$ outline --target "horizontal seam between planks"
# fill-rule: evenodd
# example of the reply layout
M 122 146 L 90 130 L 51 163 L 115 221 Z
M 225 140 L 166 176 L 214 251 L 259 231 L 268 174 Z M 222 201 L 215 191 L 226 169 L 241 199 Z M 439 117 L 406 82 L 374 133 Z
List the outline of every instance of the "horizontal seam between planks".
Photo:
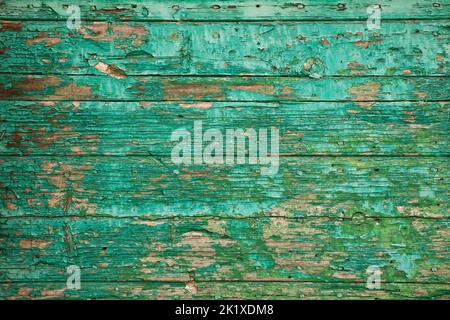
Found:
M 328 23 L 339 22 L 340 25 L 344 22 L 366 22 L 368 17 L 362 18 L 355 18 L 351 19 L 347 18 L 337 18 L 333 19 L 329 18 L 323 19 L 263 19 L 242 19 L 238 20 L 234 19 L 225 19 L 221 20 L 207 19 L 130 19 L 121 18 L 123 19 L 109 19 L 106 17 L 103 19 L 81 19 L 81 22 L 103 22 L 142 23 L 175 23 L 180 22 L 197 24 L 208 23 L 215 23 L 220 24 L 235 23 L 239 24 L 268 23 L 286 24 L 293 23 L 310 23 L 314 22 L 319 23 L 323 22 Z M 424 21 L 428 22 L 437 21 L 435 22 L 449 21 L 448 15 L 444 16 L 436 16 L 417 18 L 412 17 L 398 18 L 386 18 L 380 19 L 384 22 L 392 23 L 399 22 L 416 22 Z M 36 22 L 63 22 L 67 21 L 67 17 L 57 19 L 41 18 L 25 18 L 4 16 L 0 16 L 0 20 L 7 21 Z
M 450 157 L 450 154 L 411 154 L 383 154 L 364 155 L 362 154 L 297 154 L 299 155 L 291 154 L 280 154 L 279 157 L 284 158 L 306 158 L 304 157 L 317 158 L 319 157 L 324 158 L 328 157 L 333 158 L 372 158 L 410 158 L 446 158 Z M 106 158 L 108 157 L 113 158 L 120 157 L 151 158 L 170 159 L 171 157 L 168 153 L 167 155 L 153 154 L 90 154 L 62 154 L 58 155 L 46 154 L 35 154 L 21 155 L 14 154 L 6 155 L 0 154 L 0 158 L 23 158 L 21 159 L 46 157 L 51 158 L 74 158 L 79 157 L 90 158 L 88 157 L 97 158 Z
M 309 79 L 313 81 L 324 79 L 354 79 L 352 78 L 362 79 L 366 78 L 370 79 L 374 78 L 391 79 L 406 79 L 410 78 L 413 79 L 417 78 L 422 79 L 427 78 L 431 79 L 436 78 L 450 78 L 450 75 L 445 74 L 427 75 L 326 75 L 319 78 L 314 78 L 304 75 L 299 74 L 295 75 L 259 74 L 242 73 L 238 75 L 236 74 L 183 74 L 176 73 L 172 74 L 126 74 L 126 77 L 143 78 L 141 77 L 152 78 L 213 78 L 270 78 L 274 79 L 279 78 L 286 78 Z M 83 78 L 81 77 L 96 77 L 108 79 L 111 77 L 104 74 L 85 73 L 83 74 L 79 73 L 49 72 L 51 73 L 43 72 L 7 72 L 0 71 L 0 75 L 13 76 L 66 76 Z
M 283 280 L 262 280 L 242 280 L 238 279 L 234 280 L 219 280 L 197 279 L 193 278 L 196 283 L 306 283 L 329 284 L 365 284 L 367 281 L 325 281 L 317 280 L 319 281 L 289 279 Z M 141 283 L 176 283 L 185 284 L 190 279 L 182 280 L 165 280 L 167 279 L 158 280 L 133 280 L 99 281 L 95 281 L 91 280 L 87 281 L 83 281 L 83 283 L 101 283 L 108 284 L 113 283 L 117 284 L 122 283 L 134 283 L 132 284 Z M 381 283 L 388 284 L 415 284 L 419 285 L 423 284 L 434 285 L 446 285 L 450 284 L 450 282 L 427 282 L 405 281 L 393 282 L 389 281 L 381 281 Z M 59 283 L 64 282 L 65 284 L 66 279 L 60 281 L 54 280 L 49 280 L 45 281 L 41 280 L 31 280 L 27 281 L 21 280 L 0 281 L 0 285 L 2 284 L 21 283 Z
M 125 99 L 123 100 L 114 101 L 108 100 L 84 100 L 90 102 L 106 102 L 104 103 L 113 102 L 157 102 L 154 100 L 135 100 Z M 313 102 L 321 102 L 319 101 L 312 101 L 308 102 L 302 101 L 297 102 L 290 100 L 286 100 L 270 101 L 261 102 L 263 103 L 267 103 L 271 105 L 280 104 L 308 103 Z M 246 103 L 254 101 L 256 103 L 260 103 L 258 100 L 244 101 L 246 100 L 228 100 L 224 101 L 204 100 L 197 100 L 203 102 L 217 102 L 234 104 L 235 103 Z M 385 100 L 372 100 L 369 102 L 394 102 L 398 103 L 405 102 L 423 102 L 421 101 L 404 99 L 402 100 L 397 100 L 393 101 Z M 363 102 L 365 101 L 349 100 L 328 100 L 324 102 L 335 102 L 339 103 L 352 102 Z M 176 103 L 181 101 L 179 100 L 162 100 L 159 102 L 170 103 Z M 16 99 L 18 100 L 0 100 L 1 101 L 28 102 L 31 100 Z M 47 100 L 45 101 L 64 102 L 73 102 L 73 100 L 64 99 L 66 100 Z M 439 102 L 450 103 L 450 100 L 436 100 Z M 252 105 L 251 108 L 255 108 L 260 107 Z M 270 107 L 273 109 L 274 107 Z M 241 108 L 243 107 L 239 106 Z
M 171 100 L 171 102 L 181 102 L 185 103 L 194 102 L 216 102 L 239 103 L 282 103 L 289 102 L 293 103 L 312 102 L 320 103 L 325 102 L 336 103 L 341 102 L 345 103 L 366 102 L 380 103 L 397 102 L 448 102 L 448 99 L 422 99 L 406 100 L 402 99 L 396 100 L 331 100 L 317 100 L 307 99 L 297 100 L 293 99 L 285 100 L 235 100 L 237 101 L 229 100 L 210 100 L 190 99 L 185 100 Z M 19 102 L 19 101 L 28 102 L 49 102 L 66 101 L 89 102 L 168 102 L 165 100 L 157 100 L 122 99 L 124 100 L 116 99 L 109 99 L 111 100 L 103 99 L 94 100 L 92 99 L 83 99 L 75 98 L 71 100 L 67 100 L 67 98 L 61 100 L 49 99 L 23 99 L 18 100 L 10 99 L 1 99 L 0 97 L 0 101 Z
M 77 220 L 81 219 L 86 220 L 127 220 L 153 221 L 168 220 L 191 220 L 207 218 L 222 220 L 260 220 L 273 218 L 291 220 L 306 220 L 310 219 L 337 220 L 353 220 L 352 217 L 325 216 L 315 215 L 298 217 L 274 215 L 236 216 L 206 215 L 198 215 L 186 216 L 180 215 L 167 217 L 157 216 L 152 217 L 146 216 L 123 216 L 101 215 L 90 216 L 80 215 L 49 216 L 35 215 L 31 215 L 23 214 L 25 215 L 13 216 L 8 216 L 0 217 L 0 220 L 21 220 L 25 219 L 44 220 L 56 220 L 73 219 Z M 406 219 L 407 220 L 427 220 L 450 221 L 450 217 L 433 217 L 411 216 L 396 217 L 392 216 L 373 216 L 364 215 L 364 219 L 375 219 L 398 220 Z

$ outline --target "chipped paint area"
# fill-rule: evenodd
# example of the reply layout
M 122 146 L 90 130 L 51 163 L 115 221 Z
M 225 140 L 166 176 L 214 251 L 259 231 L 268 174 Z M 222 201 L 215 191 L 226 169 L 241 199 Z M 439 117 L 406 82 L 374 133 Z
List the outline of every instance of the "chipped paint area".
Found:
M 121 69 L 114 65 L 109 65 L 105 63 L 101 62 L 100 62 L 96 64 L 95 67 L 98 71 L 105 73 L 113 77 L 118 79 L 122 79 L 126 77 L 125 72 Z

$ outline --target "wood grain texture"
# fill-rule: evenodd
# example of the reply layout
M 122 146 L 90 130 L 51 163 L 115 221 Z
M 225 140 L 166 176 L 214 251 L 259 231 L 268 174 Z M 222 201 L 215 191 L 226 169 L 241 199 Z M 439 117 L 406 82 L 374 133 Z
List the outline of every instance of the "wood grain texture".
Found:
M 449 18 L 449 1 L 436 1 L 418 0 L 398 1 L 380 0 L 375 2 L 368 0 L 303 0 L 299 2 L 290 2 L 267 0 L 223 0 L 219 1 L 205 0 L 164 1 L 152 0 L 135 0 L 131 2 L 126 2 L 122 0 L 82 0 L 76 2 L 80 7 L 81 15 L 83 20 L 93 20 L 160 21 L 180 21 L 184 20 L 201 21 L 211 21 L 274 20 L 278 21 L 289 20 L 297 21 L 308 20 L 320 21 L 325 20 L 345 20 L 352 19 L 367 20 L 367 7 L 378 4 L 382 11 L 383 19 L 430 19 Z M 66 20 L 69 14 L 68 9 L 69 2 L 21 0 L 1 0 L 0 5 L 0 19 L 52 20 Z
M 134 75 L 274 75 L 305 76 L 314 78 L 343 75 L 353 76 L 364 75 L 446 75 L 449 70 L 448 50 L 449 42 L 448 20 L 428 22 L 385 22 L 380 30 L 367 30 L 365 22 L 348 22 L 344 24 L 337 22 L 299 23 L 178 23 L 104 22 L 84 23 L 77 31 L 68 29 L 65 22 L 15 21 L 0 21 L 2 53 L 2 72 L 54 74 L 107 74 L 118 79 Z
M 437 157 L 281 157 L 278 175 L 264 176 L 260 174 L 261 165 L 194 165 L 181 168 L 171 162 L 170 157 L 163 158 L 150 156 L 146 157 L 9 157 L 2 158 L 0 180 L 3 191 L 4 215 L 19 216 L 103 215 L 124 216 L 165 216 L 206 215 L 251 217 L 263 215 L 288 216 L 343 216 L 350 217 L 358 212 L 370 216 L 401 216 L 448 217 L 448 158 Z
M 4 74 L 0 79 L 0 100 L 33 100 L 56 101 L 62 100 L 91 101 L 178 101 L 186 102 L 197 101 L 230 101 L 251 103 L 255 102 L 304 101 L 349 101 L 362 102 L 385 101 L 450 101 L 450 92 L 442 89 L 449 86 L 450 79 L 446 77 L 331 77 L 316 79 L 305 77 L 256 77 L 236 76 L 216 77 L 180 76 L 132 76 L 122 79 L 106 76 L 53 76 Z
M 236 219 L 199 218 L 161 219 L 156 220 L 136 219 L 84 218 L 34 219 L 32 223 L 26 218 L 4 220 L 1 234 L 2 246 L 9 253 L 1 259 L 8 268 L 2 270 L 2 281 L 37 281 L 41 280 L 64 283 L 66 264 L 75 264 L 82 268 L 83 278 L 86 282 L 151 281 L 288 281 L 335 282 L 340 283 L 365 282 L 368 265 L 378 265 L 382 269 L 384 282 L 403 282 L 422 283 L 445 282 L 450 273 L 447 262 L 450 240 L 448 232 L 449 220 L 409 218 L 367 218 L 355 216 L 351 219 L 307 218 L 300 219 L 270 218 Z M 27 265 L 29 272 L 22 272 L 23 264 Z
M 0 131 L 5 131 L 0 146 L 3 155 L 59 155 L 63 156 L 110 155 L 170 156 L 172 149 L 177 142 L 170 142 L 172 132 L 179 128 L 193 129 L 194 121 L 202 121 L 203 130 L 217 129 L 224 133 L 227 128 L 252 128 L 256 122 L 260 128 L 277 127 L 280 131 L 280 153 L 287 156 L 304 155 L 448 155 L 449 124 L 448 117 L 450 104 L 446 102 L 327 102 L 289 103 L 197 102 L 193 103 L 171 102 L 98 102 L 88 101 L 74 102 L 66 101 L 16 102 L 0 101 Z
M 41 282 L 27 282 L 7 283 L 0 286 L 0 294 L 7 299 L 15 300 L 20 299 L 212 299 L 287 299 L 291 300 L 306 299 L 314 300 L 335 299 L 353 300 L 358 299 L 406 299 L 411 300 L 448 299 L 450 293 L 447 287 L 440 284 L 390 283 L 384 284 L 381 290 L 370 290 L 360 283 L 326 283 L 278 281 L 258 281 L 244 282 L 220 281 L 196 282 L 194 286 L 192 282 L 128 282 L 86 282 L 80 290 L 68 290 L 63 283 Z
M 372 1 L 328 0 L 292 2 L 276 1 L 230 1 L 80 0 L 81 26 L 74 31 L 67 27 L 69 3 L 56 1 L 0 0 L 0 299 L 450 299 L 449 68 L 449 1 L 378 1 L 382 16 L 380 30 L 368 30 L 366 23 Z M 204 129 L 249 128 L 280 128 L 280 170 L 273 176 L 261 176 L 262 165 L 175 165 L 169 156 L 175 143 L 170 141 L 171 132 L 181 127 L 192 130 L 194 121 L 202 121 Z M 66 287 L 68 265 L 81 267 L 81 290 L 71 290 Z M 368 266 L 377 266 L 382 272 L 380 289 L 367 289 Z

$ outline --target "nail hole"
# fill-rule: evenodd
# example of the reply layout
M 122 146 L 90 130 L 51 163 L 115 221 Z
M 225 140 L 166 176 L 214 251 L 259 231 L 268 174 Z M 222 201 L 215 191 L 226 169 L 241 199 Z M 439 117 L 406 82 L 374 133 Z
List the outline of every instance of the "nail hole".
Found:
M 337 5 L 338 9 L 343 10 L 345 9 L 346 5 L 342 3 L 340 3 Z
M 215 9 L 220 9 L 221 8 L 220 5 L 214 4 L 216 5 L 212 5 L 212 8 Z
M 440 7 L 440 3 L 433 3 L 433 6 L 436 7 Z

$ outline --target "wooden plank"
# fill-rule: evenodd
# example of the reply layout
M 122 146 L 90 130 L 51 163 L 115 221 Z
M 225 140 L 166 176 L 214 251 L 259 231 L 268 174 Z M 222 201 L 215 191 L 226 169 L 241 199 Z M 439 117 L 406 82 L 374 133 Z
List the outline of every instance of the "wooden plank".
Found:
M 76 31 L 68 29 L 65 22 L 43 21 L 0 21 L 0 48 L 2 63 L 2 72 L 19 73 L 61 74 L 106 74 L 118 78 L 135 75 L 264 75 L 299 76 L 318 78 L 325 76 L 397 75 L 418 76 L 449 75 L 449 21 L 425 22 L 385 22 L 380 30 L 367 30 L 365 24 L 360 22 L 272 23 L 185 23 L 105 22 L 86 23 Z M 277 43 L 274 39 L 282 39 L 282 43 Z
M 450 91 L 442 89 L 450 86 L 450 77 L 330 77 L 317 79 L 297 77 L 247 77 L 243 76 L 223 77 L 189 77 L 135 76 L 119 79 L 108 76 L 49 76 L 4 74 L 0 79 L 0 100 L 34 100 L 57 101 L 61 100 L 96 101 L 180 101 L 189 102 L 193 101 L 262 102 L 287 101 L 352 101 L 359 102 L 382 101 L 450 101 Z
M 171 142 L 171 133 L 180 128 L 185 128 L 192 131 L 195 121 L 202 121 L 203 130 L 218 129 L 225 134 L 227 128 L 277 128 L 280 132 L 280 154 L 285 155 L 435 155 L 448 155 L 449 128 L 448 117 L 450 104 L 446 102 L 425 103 L 421 102 L 377 102 L 367 103 L 355 102 L 266 103 L 212 102 L 191 103 L 165 102 L 150 103 L 146 102 L 94 102 L 90 101 L 74 102 L 61 101 L 45 102 L 18 102 L 0 101 L 0 132 L 4 133 L 0 145 L 1 155 L 59 155 L 63 156 L 86 155 L 142 155 L 169 156 L 177 141 Z
M 78 219 L 65 218 L 57 219 L 34 218 L 0 219 L 0 247 L 7 252 L 1 258 L 1 281 L 38 281 L 42 279 L 54 282 L 62 282 L 67 278 L 66 269 L 68 265 L 76 265 L 82 268 L 82 282 L 101 281 L 188 281 L 192 279 L 199 281 L 223 280 L 232 281 L 279 281 L 346 282 L 366 282 L 368 266 L 376 266 L 381 270 L 383 282 L 450 283 L 450 269 L 448 262 L 450 239 L 449 232 L 450 220 L 410 218 L 367 218 L 360 216 L 350 219 L 307 218 L 303 219 L 265 218 L 240 219 L 192 218 L 150 220 L 98 218 Z
M 270 0 L 239 0 L 227 1 L 193 0 L 175 1 L 137 0 L 127 3 L 121 0 L 82 0 L 75 3 L 80 7 L 81 20 L 125 20 L 154 21 L 158 20 L 175 21 L 191 20 L 200 21 L 218 20 L 223 21 L 230 20 L 234 21 L 245 20 L 274 20 L 278 21 L 289 20 L 295 21 L 312 20 L 332 20 L 353 19 L 368 20 L 367 7 L 377 4 L 381 11 L 381 19 L 425 19 L 448 18 L 449 14 L 449 1 L 434 1 L 421 0 L 397 1 L 381 0 L 374 2 L 370 0 L 349 1 L 323 0 L 303 0 L 299 2 L 286 2 Z M 51 1 L 19 0 L 3 0 L 0 4 L 0 19 L 16 19 L 39 20 L 45 19 L 56 20 L 66 20 L 71 13 L 68 7 L 68 3 Z
M 305 299 L 312 300 L 329 299 L 333 300 L 376 299 L 414 299 L 418 300 L 429 299 L 446 299 L 450 298 L 450 293 L 446 286 L 438 284 L 406 283 L 389 283 L 383 284 L 381 289 L 377 290 L 366 289 L 365 283 L 322 283 L 282 281 L 244 282 L 190 282 L 186 283 L 172 282 L 85 282 L 79 291 L 66 289 L 65 282 L 56 283 L 42 281 L 30 283 L 0 283 L 0 297 L 8 300 L 39 299 L 133 299 L 227 299 L 260 299 L 264 300 L 283 299 Z
M 361 284 L 331 284 L 300 282 L 206 282 L 195 283 L 195 294 L 188 284 L 172 283 L 165 282 L 149 283 L 145 282 L 135 283 L 112 282 L 108 283 L 85 283 L 81 291 L 67 290 L 62 283 L 53 283 L 39 282 L 37 283 L 22 283 L 0 284 L 0 291 L 7 300 L 24 299 L 124 299 L 253 299 L 271 300 L 276 299 L 302 299 L 315 300 L 326 299 L 330 300 L 379 299 L 448 299 L 450 295 L 449 290 L 440 285 L 397 283 L 384 284 L 381 290 L 369 290 Z
M 261 165 L 196 165 L 186 166 L 173 164 L 170 158 L 149 156 L 147 157 L 5 157 L 0 160 L 0 184 L 3 201 L 2 216 L 35 215 L 39 216 L 88 215 L 158 217 L 204 215 L 229 217 L 234 216 L 248 217 L 261 216 L 317 216 L 350 217 L 359 212 L 369 216 L 392 216 L 449 217 L 448 198 L 449 191 L 448 158 L 438 157 L 281 157 L 276 175 L 261 175 Z

